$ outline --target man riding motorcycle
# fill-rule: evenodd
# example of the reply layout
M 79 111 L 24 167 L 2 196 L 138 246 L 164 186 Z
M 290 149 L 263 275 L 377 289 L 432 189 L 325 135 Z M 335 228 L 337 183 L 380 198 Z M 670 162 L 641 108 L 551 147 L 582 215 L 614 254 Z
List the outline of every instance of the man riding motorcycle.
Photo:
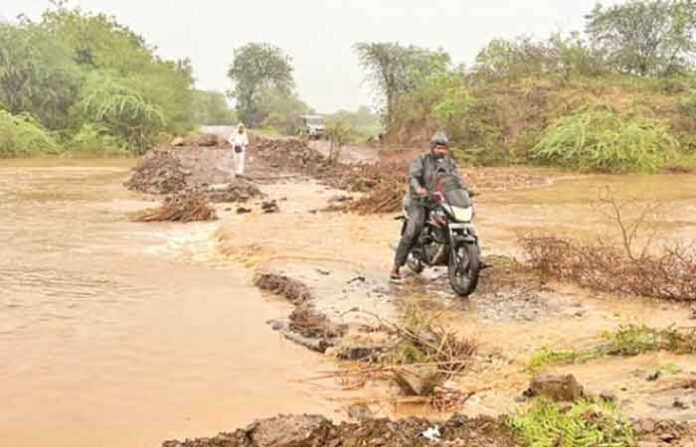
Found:
M 449 153 L 449 142 L 447 136 L 440 131 L 435 133 L 431 139 L 430 145 L 431 149 L 429 153 L 423 154 L 412 161 L 409 167 L 409 176 L 408 180 L 409 190 L 405 198 L 405 208 L 407 215 L 407 223 L 396 251 L 393 268 L 390 274 L 390 278 L 396 281 L 400 280 L 400 269 L 407 261 L 409 254 L 424 227 L 426 216 L 426 210 L 423 201 L 434 188 L 436 177 L 444 173 L 456 176 L 462 185 L 464 185 L 455 162 Z

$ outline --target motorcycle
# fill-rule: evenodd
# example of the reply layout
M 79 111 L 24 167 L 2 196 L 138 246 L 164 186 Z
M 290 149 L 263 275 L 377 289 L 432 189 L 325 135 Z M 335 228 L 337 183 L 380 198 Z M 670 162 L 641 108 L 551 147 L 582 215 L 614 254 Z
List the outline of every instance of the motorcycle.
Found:
M 473 223 L 474 211 L 470 195 L 456 176 L 449 174 L 436 178 L 434 191 L 422 199 L 426 210 L 426 221 L 423 229 L 407 258 L 407 266 L 415 273 L 420 274 L 426 267 L 447 266 L 450 285 L 457 295 L 465 297 L 473 293 L 477 286 L 482 263 L 477 233 Z M 399 218 L 403 220 L 402 235 L 406 229 L 407 219 L 406 214 Z

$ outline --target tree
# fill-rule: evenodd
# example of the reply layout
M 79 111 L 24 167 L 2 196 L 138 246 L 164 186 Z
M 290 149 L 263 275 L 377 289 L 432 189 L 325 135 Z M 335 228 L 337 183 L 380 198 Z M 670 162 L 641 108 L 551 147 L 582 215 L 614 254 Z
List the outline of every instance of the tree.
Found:
M 69 50 L 59 43 L 54 41 L 48 33 L 37 25 L 27 22 L 23 22 L 16 26 L 0 23 L 0 105 L 13 114 L 29 113 L 50 129 L 59 129 L 68 125 L 69 117 L 69 110 L 74 102 L 80 82 L 78 69 L 70 56 Z
M 412 91 L 425 79 L 432 74 L 445 71 L 449 65 L 450 59 L 449 55 L 442 50 L 431 51 L 413 46 L 404 47 L 396 43 L 359 43 L 354 46 L 362 67 L 367 71 L 369 79 L 380 96 L 384 98 L 385 105 L 386 125 L 390 126 L 396 102 L 399 95 Z
M 257 97 L 257 110 L 262 118 L 261 127 L 273 128 L 285 134 L 292 134 L 296 131 L 298 117 L 309 113 L 311 108 L 293 93 L 273 87 L 261 90 Z
M 147 102 L 158 106 L 167 123 L 167 130 L 173 133 L 185 132 L 193 126 L 193 70 L 189 60 L 168 61 L 160 58 L 155 54 L 156 47 L 148 44 L 144 38 L 125 26 L 117 22 L 114 17 L 104 14 L 93 14 L 77 8 L 68 10 L 62 2 L 56 2 L 56 8 L 45 12 L 42 17 L 41 27 L 55 40 L 70 50 L 72 58 L 86 76 L 95 71 L 109 72 L 111 77 L 121 78 L 120 83 L 134 91 Z
M 681 71 L 691 66 L 696 46 L 694 35 L 696 28 L 696 4 L 691 0 L 631 0 L 629 2 L 605 8 L 598 4 L 586 18 L 586 31 L 595 45 L 607 54 L 609 62 L 620 71 L 641 76 L 661 76 Z
M 195 121 L 199 124 L 204 125 L 231 125 L 236 124 L 237 119 L 234 112 L 229 108 L 224 94 L 216 91 L 204 91 L 196 90 L 194 93 L 195 97 L 194 106 Z
M 355 136 L 355 130 L 345 121 L 341 119 L 337 119 L 327 123 L 325 133 L 330 142 L 329 161 L 336 164 L 339 160 L 342 147 L 351 141 L 352 141 Z
M 233 97 L 237 99 L 237 112 L 241 120 L 250 126 L 255 127 L 261 125 L 264 117 L 258 109 L 258 98 L 262 91 L 269 88 L 274 88 L 284 93 L 290 93 L 294 87 L 294 82 L 292 74 L 293 70 L 290 58 L 283 53 L 281 49 L 266 43 L 250 43 L 235 50 L 234 59 L 228 71 L 228 76 L 234 83 Z
M 114 136 L 138 153 L 144 153 L 154 142 L 158 134 L 166 128 L 166 120 L 161 108 L 148 102 L 135 91 L 118 82 L 118 78 L 96 72 L 90 76 L 85 85 L 80 103 L 80 110 L 86 122 L 94 123 L 106 129 Z
M 574 32 L 567 35 L 556 33 L 546 40 L 536 40 L 524 35 L 513 39 L 494 39 L 479 52 L 476 59 L 476 64 L 473 71 L 476 76 L 485 79 L 517 79 L 525 77 L 543 75 L 560 75 L 566 80 L 573 75 L 590 76 L 595 76 L 604 72 L 604 63 L 601 53 L 589 45 L 578 32 Z

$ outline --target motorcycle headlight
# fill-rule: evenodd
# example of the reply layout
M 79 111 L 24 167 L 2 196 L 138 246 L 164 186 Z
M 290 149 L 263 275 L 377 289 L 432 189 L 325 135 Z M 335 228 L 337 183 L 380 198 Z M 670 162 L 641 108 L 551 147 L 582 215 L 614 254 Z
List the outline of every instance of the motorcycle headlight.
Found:
M 473 207 L 470 206 L 465 208 L 457 207 L 451 207 L 453 212 L 454 217 L 457 221 L 462 222 L 470 222 L 473 218 Z

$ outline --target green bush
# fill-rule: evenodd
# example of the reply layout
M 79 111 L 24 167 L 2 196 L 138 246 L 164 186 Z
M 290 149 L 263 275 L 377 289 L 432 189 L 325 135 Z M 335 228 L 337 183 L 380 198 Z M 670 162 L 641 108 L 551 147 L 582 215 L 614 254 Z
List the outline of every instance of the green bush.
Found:
M 696 117 L 696 90 L 692 90 L 682 96 L 680 103 L 680 108 L 683 114 L 691 118 Z
M 32 118 L 28 115 L 13 115 L 6 111 L 0 109 L 0 158 L 25 157 L 29 157 L 41 155 L 50 155 L 57 154 L 60 150 L 59 146 L 47 132 Z
M 555 122 L 547 129 L 540 142 L 532 148 L 531 158 L 538 163 L 565 167 L 585 172 L 591 171 L 613 173 L 638 172 L 653 172 L 664 166 L 666 162 L 674 156 L 677 142 L 669 133 L 667 124 L 661 121 L 638 117 L 619 116 L 607 111 L 585 111 L 563 117 Z
M 86 124 L 80 130 L 66 145 L 66 151 L 63 155 L 67 157 L 90 158 L 117 157 L 124 157 L 129 155 L 128 150 L 114 137 L 110 135 L 107 129 L 90 124 Z
M 523 445 L 533 447 L 555 447 L 630 446 L 635 445 L 635 437 L 631 422 L 611 402 L 593 402 L 584 400 L 576 402 L 569 407 L 563 408 L 552 402 L 542 399 L 536 399 L 531 407 L 518 413 L 511 417 L 510 424 Z
M 95 123 L 137 153 L 144 153 L 155 141 L 159 133 L 165 129 L 165 119 L 161 110 L 158 106 L 147 102 L 144 98 L 132 90 L 119 84 L 108 76 L 100 75 L 95 75 L 86 83 L 84 95 L 80 103 L 81 110 L 87 122 Z

